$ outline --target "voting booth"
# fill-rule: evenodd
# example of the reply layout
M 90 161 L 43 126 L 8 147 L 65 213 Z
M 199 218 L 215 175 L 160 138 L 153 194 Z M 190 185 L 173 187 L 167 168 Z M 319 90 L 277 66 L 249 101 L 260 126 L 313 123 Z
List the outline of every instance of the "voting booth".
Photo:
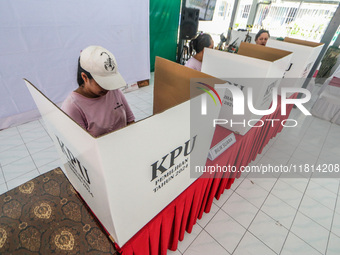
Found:
M 323 47 L 324 43 L 319 43 L 302 40 L 287 37 L 282 41 L 269 39 L 266 46 L 274 48 L 293 52 L 293 54 L 289 65 L 284 75 L 284 79 L 280 83 L 279 87 L 296 87 L 301 88 L 303 84 L 321 51 Z
M 43 119 L 59 153 L 68 178 L 73 185 L 117 244 L 121 247 L 135 234 L 174 199 L 196 180 L 190 177 L 190 165 L 205 165 L 214 132 L 211 119 L 217 117 L 220 109 L 212 107 L 208 115 L 203 118 L 198 126 L 190 127 L 190 100 L 200 100 L 199 89 L 196 98 L 190 99 L 190 78 L 212 78 L 210 76 L 167 60 L 157 57 L 155 72 L 154 115 L 126 127 L 96 138 L 92 136 L 87 132 L 47 98 L 42 92 L 27 80 L 25 82 L 41 113 Z
M 239 115 L 235 115 L 233 111 L 236 107 L 237 100 L 234 97 L 230 90 L 225 90 L 221 112 L 218 118 L 227 122 L 220 125 L 242 135 L 246 134 L 264 114 L 261 115 L 251 112 L 247 104 L 248 98 L 252 97 L 252 104 L 255 109 L 260 110 L 266 110 L 270 107 L 272 100 L 277 98 L 275 90 L 278 86 L 281 79 L 290 62 L 292 56 L 292 52 L 266 47 L 259 45 L 242 42 L 240 46 L 237 54 L 205 48 L 202 66 L 202 72 L 226 81 L 234 87 L 238 88 L 243 97 L 244 101 L 242 105 L 244 109 L 243 113 Z M 252 96 L 249 92 L 250 87 L 252 91 Z

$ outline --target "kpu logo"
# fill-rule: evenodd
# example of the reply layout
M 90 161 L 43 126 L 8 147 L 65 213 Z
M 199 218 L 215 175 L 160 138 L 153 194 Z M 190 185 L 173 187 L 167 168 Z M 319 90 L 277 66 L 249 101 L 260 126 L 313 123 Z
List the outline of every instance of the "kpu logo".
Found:
M 166 171 L 176 165 L 175 160 L 178 156 L 186 157 L 194 150 L 196 138 L 198 136 L 194 136 L 193 138 L 185 142 L 184 146 L 180 146 L 173 150 L 169 153 L 162 157 L 160 165 L 159 162 L 161 160 L 158 160 L 151 165 L 152 171 L 152 177 L 151 181 L 152 181 L 158 177 L 158 171 L 162 174 Z M 171 156 L 168 158 L 169 154 Z
M 70 167 L 73 172 L 84 181 L 88 184 L 91 184 L 87 169 L 83 166 L 80 162 L 65 145 L 60 139 L 57 135 L 56 138 L 57 138 L 60 148 L 65 156 L 66 156 Z

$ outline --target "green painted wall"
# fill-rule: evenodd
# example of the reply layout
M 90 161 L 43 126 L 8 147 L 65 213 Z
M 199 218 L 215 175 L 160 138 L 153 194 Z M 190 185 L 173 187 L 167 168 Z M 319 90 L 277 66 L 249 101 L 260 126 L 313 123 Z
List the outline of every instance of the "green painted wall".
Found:
M 172 61 L 176 61 L 177 47 L 177 42 L 179 23 L 179 16 L 180 12 L 181 0 L 150 0 L 150 67 L 151 71 L 154 71 L 155 57 L 159 56 Z

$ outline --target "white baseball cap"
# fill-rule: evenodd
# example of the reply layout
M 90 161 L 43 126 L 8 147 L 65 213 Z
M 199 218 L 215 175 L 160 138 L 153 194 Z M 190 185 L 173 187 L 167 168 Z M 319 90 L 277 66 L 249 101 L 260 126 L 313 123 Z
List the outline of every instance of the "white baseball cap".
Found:
M 98 84 L 98 85 L 107 90 L 114 90 L 126 86 L 126 82 L 118 71 L 118 66 L 115 59 L 114 55 L 106 49 L 100 46 L 90 46 L 81 51 L 80 56 L 80 66 L 85 70 L 91 74 L 94 79 Z

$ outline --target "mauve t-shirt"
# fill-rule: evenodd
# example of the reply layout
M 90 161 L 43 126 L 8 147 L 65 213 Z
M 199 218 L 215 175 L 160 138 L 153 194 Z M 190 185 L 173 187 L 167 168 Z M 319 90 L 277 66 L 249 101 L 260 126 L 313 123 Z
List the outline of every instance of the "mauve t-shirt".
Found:
M 106 95 L 95 98 L 88 98 L 76 92 L 72 92 L 64 101 L 61 108 L 66 113 L 75 121 L 95 137 L 105 134 L 126 126 L 128 122 L 132 122 L 135 118 L 127 102 L 125 97 L 121 91 L 118 89 L 109 91 Z
M 186 62 L 185 66 L 196 70 L 199 71 L 201 71 L 202 62 L 199 61 L 193 57 L 192 57 Z

